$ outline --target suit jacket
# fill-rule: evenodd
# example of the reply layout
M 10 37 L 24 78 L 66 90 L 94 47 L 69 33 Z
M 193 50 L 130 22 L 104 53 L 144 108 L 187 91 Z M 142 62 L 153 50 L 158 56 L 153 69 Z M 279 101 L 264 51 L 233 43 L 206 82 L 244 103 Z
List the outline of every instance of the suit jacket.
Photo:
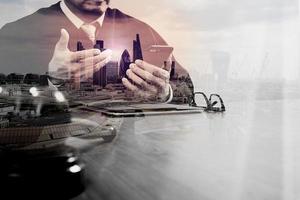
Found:
M 86 49 L 93 47 L 93 44 L 88 40 L 87 36 L 82 30 L 75 27 L 63 13 L 59 2 L 47 8 L 43 8 L 32 14 L 16 21 L 5 25 L 0 31 L 0 73 L 8 74 L 13 72 L 20 73 L 28 73 L 43 74 L 48 71 L 48 65 L 53 53 L 55 45 L 60 37 L 60 31 L 63 27 L 69 32 L 70 36 L 69 48 L 72 52 L 76 50 L 77 41 L 81 41 Z M 136 37 L 136 33 L 140 35 L 142 50 L 145 51 L 150 45 L 166 45 L 165 40 L 154 30 L 146 24 L 136 19 L 121 12 L 120 10 L 108 8 L 105 15 L 102 27 L 96 32 L 96 40 L 104 40 L 104 48 L 113 50 L 115 59 L 120 59 L 120 56 L 126 48 L 129 52 L 133 52 L 133 41 Z M 180 76 L 188 77 L 187 71 L 181 67 L 177 62 L 176 65 L 176 73 Z M 192 88 L 190 83 L 189 88 Z

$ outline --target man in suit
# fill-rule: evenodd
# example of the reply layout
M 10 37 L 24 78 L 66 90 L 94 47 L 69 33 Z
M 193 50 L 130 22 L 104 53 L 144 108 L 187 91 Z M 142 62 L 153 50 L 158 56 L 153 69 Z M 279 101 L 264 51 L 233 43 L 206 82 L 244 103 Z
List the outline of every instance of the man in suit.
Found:
M 19 20 L 5 25 L 0 31 L 0 62 L 1 60 L 0 72 L 5 74 L 13 72 L 22 73 L 34 73 L 39 74 L 50 73 L 51 76 L 58 78 L 63 78 L 63 75 L 82 71 L 93 72 L 100 69 L 113 59 L 119 59 L 121 54 L 126 50 L 129 52 L 133 51 L 132 43 L 138 33 L 141 40 L 141 46 L 143 53 L 153 45 L 158 46 L 167 45 L 160 35 L 148 25 L 134 18 L 123 13 L 117 9 L 111 9 L 109 6 L 109 0 L 63 0 L 47 8 L 43 8 L 34 13 Z M 171 101 L 173 96 L 174 84 L 172 89 L 170 82 L 171 61 L 165 62 L 164 67 L 151 64 L 151 59 L 146 61 L 138 59 L 133 61 L 122 80 L 124 86 L 138 96 L 148 100 L 155 98 L 161 101 Z M 185 77 L 189 77 L 188 73 L 176 62 L 177 75 Z M 102 51 L 94 47 L 96 40 L 100 40 L 104 41 L 106 50 Z M 77 41 L 81 41 L 86 50 L 77 51 Z M 185 91 L 183 95 L 187 96 L 191 94 L 191 90 Z M 188 88 L 192 88 L 190 83 Z

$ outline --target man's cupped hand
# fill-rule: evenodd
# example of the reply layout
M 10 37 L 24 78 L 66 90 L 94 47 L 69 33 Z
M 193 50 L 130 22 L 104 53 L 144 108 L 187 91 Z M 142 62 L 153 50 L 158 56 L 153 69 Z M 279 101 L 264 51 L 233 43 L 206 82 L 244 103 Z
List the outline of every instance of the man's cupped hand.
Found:
M 84 70 L 85 74 L 90 74 L 98 70 L 107 64 L 111 59 L 112 51 L 108 49 L 102 52 L 98 49 L 93 49 L 85 50 L 74 52 L 70 51 L 68 47 L 69 39 L 69 34 L 65 29 L 61 29 L 61 35 L 59 40 L 56 44 L 52 59 L 51 60 L 48 67 L 49 75 L 56 78 L 63 79 L 69 79 L 71 74 L 79 74 Z

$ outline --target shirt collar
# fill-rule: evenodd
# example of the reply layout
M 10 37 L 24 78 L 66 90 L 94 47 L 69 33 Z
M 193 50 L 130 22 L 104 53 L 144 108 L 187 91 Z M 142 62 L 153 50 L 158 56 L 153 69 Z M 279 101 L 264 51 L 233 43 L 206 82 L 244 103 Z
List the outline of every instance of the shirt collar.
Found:
M 77 29 L 80 29 L 83 24 L 84 26 L 85 22 L 78 17 L 69 9 L 65 3 L 65 2 L 66 1 L 62 0 L 60 4 L 60 6 L 63 12 L 70 21 L 75 25 Z M 93 22 L 89 23 L 91 24 L 95 22 L 98 22 L 100 26 L 102 26 L 105 14 L 104 12 L 100 17 Z

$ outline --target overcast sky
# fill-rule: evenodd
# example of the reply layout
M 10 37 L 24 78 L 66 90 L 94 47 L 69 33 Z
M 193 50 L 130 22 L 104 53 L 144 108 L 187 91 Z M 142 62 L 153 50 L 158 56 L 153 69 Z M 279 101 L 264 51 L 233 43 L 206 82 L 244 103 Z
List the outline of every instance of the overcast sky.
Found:
M 149 1 L 133 0 L 111 0 L 111 6 L 116 7 L 125 12 L 146 22 L 152 26 L 168 41 L 170 45 L 175 47 L 175 55 L 180 62 L 187 68 L 194 72 L 195 76 L 199 76 L 205 74 L 210 74 L 213 72 L 212 61 L 212 52 L 220 52 L 228 55 L 230 59 L 228 75 L 232 78 L 282 78 L 293 79 L 299 77 L 299 59 L 298 61 L 299 49 L 298 29 L 299 21 L 299 8 L 298 0 L 191 0 L 153 0 Z M 31 13 L 42 7 L 58 2 L 54 0 L 1 0 L 0 5 L 0 27 L 4 24 Z

